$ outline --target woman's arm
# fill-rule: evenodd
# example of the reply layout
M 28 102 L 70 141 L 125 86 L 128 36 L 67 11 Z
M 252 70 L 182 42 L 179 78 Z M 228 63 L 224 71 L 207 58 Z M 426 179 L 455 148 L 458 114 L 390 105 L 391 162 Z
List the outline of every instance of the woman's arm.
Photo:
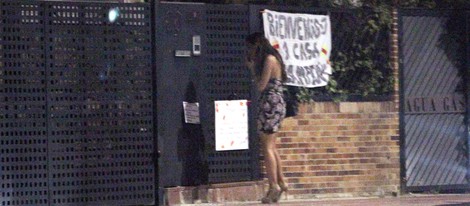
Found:
M 280 69 L 280 66 L 278 61 L 275 56 L 270 55 L 265 58 L 267 58 L 265 63 L 261 77 L 257 82 L 257 87 L 258 91 L 262 92 L 266 87 L 269 81 L 272 77 L 272 73 L 278 68 Z

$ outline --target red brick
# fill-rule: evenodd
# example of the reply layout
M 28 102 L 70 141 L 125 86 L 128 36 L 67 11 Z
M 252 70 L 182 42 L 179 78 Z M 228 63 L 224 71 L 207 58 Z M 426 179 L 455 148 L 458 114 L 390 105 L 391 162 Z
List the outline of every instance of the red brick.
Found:
M 337 140 L 340 141 L 349 141 L 352 139 L 349 137 L 338 137 Z

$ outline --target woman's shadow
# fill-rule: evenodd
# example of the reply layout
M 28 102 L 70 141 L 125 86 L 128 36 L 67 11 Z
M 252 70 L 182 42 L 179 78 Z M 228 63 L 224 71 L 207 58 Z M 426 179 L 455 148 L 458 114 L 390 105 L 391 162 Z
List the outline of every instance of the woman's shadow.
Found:
M 182 185 L 189 186 L 195 186 L 200 185 L 207 184 L 208 180 L 208 168 L 204 154 L 205 142 L 204 136 L 202 130 L 201 123 L 197 124 L 186 123 L 184 115 L 184 111 L 181 115 L 182 117 L 182 127 L 178 133 L 177 147 L 178 151 L 178 159 L 182 161 Z M 198 102 L 197 94 L 195 86 L 193 82 L 190 82 L 187 87 L 185 96 L 184 101 L 190 103 L 194 103 Z

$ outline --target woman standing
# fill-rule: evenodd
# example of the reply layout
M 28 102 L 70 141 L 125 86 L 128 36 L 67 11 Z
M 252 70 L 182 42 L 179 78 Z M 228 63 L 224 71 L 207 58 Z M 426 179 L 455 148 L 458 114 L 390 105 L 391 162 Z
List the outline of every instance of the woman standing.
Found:
M 282 165 L 276 144 L 276 134 L 279 130 L 286 113 L 285 104 L 283 97 L 283 83 L 286 79 L 285 67 L 281 57 L 277 50 L 271 46 L 270 42 L 266 39 L 262 33 L 253 33 L 246 38 L 246 42 L 248 47 L 246 62 L 255 80 L 258 91 L 261 93 L 259 100 L 259 108 L 257 120 L 265 162 L 266 171 L 269 184 L 269 190 L 265 197 L 262 198 L 262 203 L 273 203 L 278 202 L 282 193 L 287 191 L 288 187 L 284 176 L 282 172 Z

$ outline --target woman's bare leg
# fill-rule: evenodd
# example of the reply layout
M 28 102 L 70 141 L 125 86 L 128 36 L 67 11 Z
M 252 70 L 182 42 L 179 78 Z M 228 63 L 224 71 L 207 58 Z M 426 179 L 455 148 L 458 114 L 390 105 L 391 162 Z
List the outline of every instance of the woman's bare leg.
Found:
M 282 187 L 288 186 L 287 185 L 286 179 L 282 170 L 283 165 L 276 145 L 275 147 L 275 153 L 277 168 L 277 176 L 278 184 Z
M 261 134 L 262 147 L 264 155 L 265 165 L 267 176 L 270 187 L 271 188 L 278 188 L 278 168 L 276 156 L 276 150 L 275 139 L 276 141 L 274 134 L 263 134 L 265 133 Z

